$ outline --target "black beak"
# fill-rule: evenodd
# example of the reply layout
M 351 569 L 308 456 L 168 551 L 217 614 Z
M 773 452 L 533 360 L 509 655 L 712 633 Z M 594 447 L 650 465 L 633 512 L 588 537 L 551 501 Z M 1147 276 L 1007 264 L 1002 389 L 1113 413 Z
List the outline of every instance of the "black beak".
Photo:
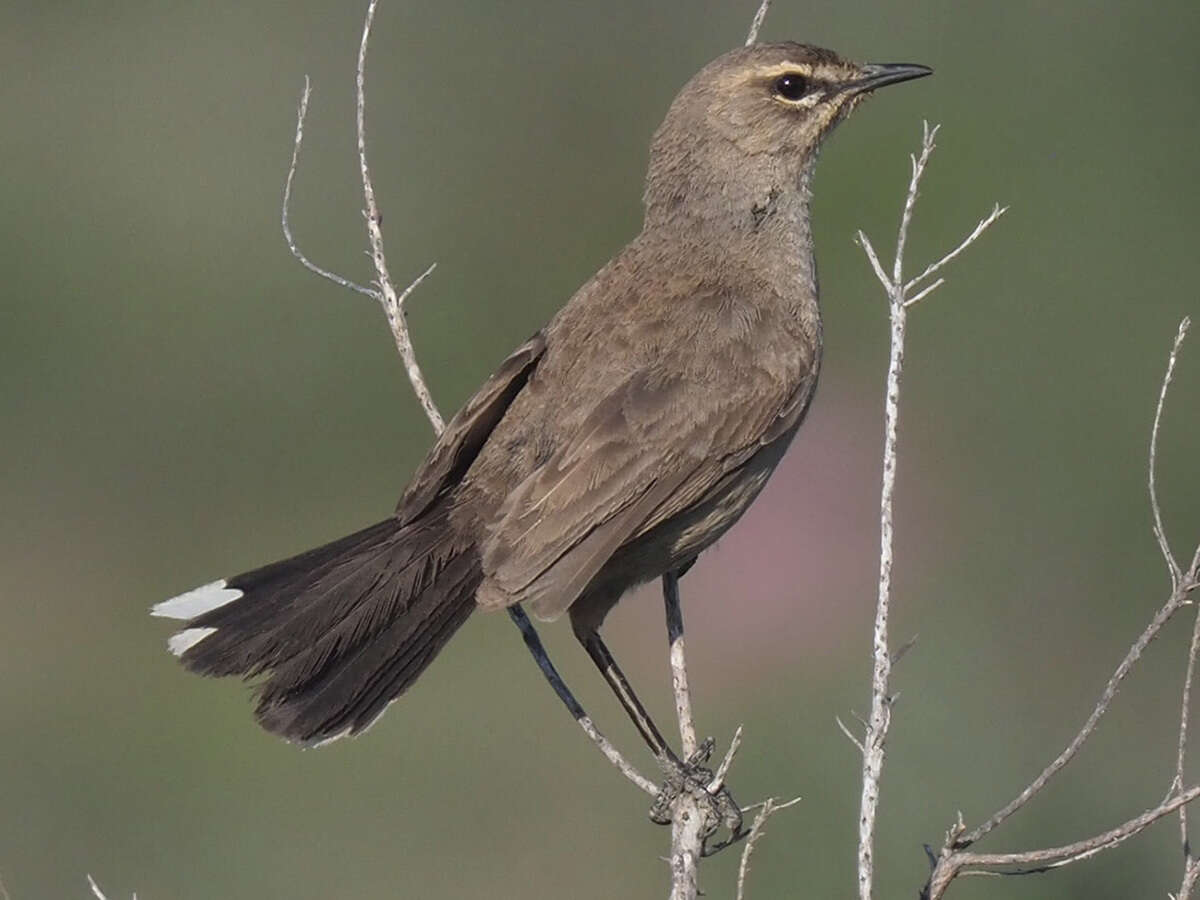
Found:
M 920 78 L 933 74 L 933 69 L 922 65 L 901 63 L 888 63 L 880 64 L 875 63 L 862 66 L 862 77 L 845 85 L 845 91 L 856 94 L 871 91 L 880 87 Z

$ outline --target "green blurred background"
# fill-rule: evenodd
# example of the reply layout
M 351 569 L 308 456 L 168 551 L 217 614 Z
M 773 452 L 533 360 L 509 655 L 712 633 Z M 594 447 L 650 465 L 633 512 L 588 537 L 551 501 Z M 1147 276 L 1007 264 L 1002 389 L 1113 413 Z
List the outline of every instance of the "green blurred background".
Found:
M 665 893 L 667 833 L 646 822 L 646 800 L 599 759 L 543 684 L 506 617 L 476 616 L 413 691 L 364 739 L 302 753 L 254 727 L 244 686 L 188 677 L 163 649 L 170 626 L 145 614 L 151 602 L 338 536 L 386 514 L 431 440 L 376 306 L 302 271 L 279 236 L 280 196 L 304 74 L 315 90 L 294 204 L 293 229 L 315 261 L 368 280 L 353 143 L 352 86 L 360 3 L 8 3 L 0 14 L 0 871 L 12 900 L 84 897 L 90 871 L 114 898 L 308 897 L 655 897 Z M 937 77 L 883 92 L 835 135 L 819 168 L 814 209 L 826 316 L 826 371 L 808 423 L 765 497 L 683 583 L 700 728 L 723 742 L 740 722 L 747 736 L 732 782 L 739 799 L 802 794 L 803 803 L 776 818 L 754 861 L 751 897 L 851 897 L 859 764 L 833 717 L 866 708 L 886 326 L 884 302 L 851 235 L 862 226 L 888 251 L 922 117 L 944 125 L 911 240 L 914 263 L 949 247 L 997 200 L 1013 208 L 911 320 L 899 483 L 895 635 L 921 637 L 895 674 L 899 700 L 883 794 L 878 895 L 912 897 L 927 872 L 922 843 L 937 843 L 958 808 L 973 824 L 1007 801 L 1073 735 L 1111 669 L 1167 591 L 1144 492 L 1146 447 L 1156 393 L 1177 321 L 1200 310 L 1196 220 L 1200 15 L 1196 2 L 776 2 L 762 35 L 828 45 L 859 59 L 929 63 Z M 435 259 L 441 267 L 412 302 L 411 327 L 434 392 L 448 412 L 637 230 L 647 141 L 674 93 L 701 64 L 743 39 L 754 2 L 462 3 L 384 3 L 376 25 L 369 79 L 371 149 L 394 275 L 403 283 Z M 1113 825 L 1157 802 L 1170 783 L 1188 624 L 1181 615 L 1154 647 L 1086 753 L 1047 794 L 984 846 L 996 850 L 1072 840 Z M 1111 856 L 1025 880 L 968 879 L 952 892 L 960 898 L 1164 896 L 1182 876 L 1176 824 L 1166 821 Z M 1160 475 L 1167 524 L 1181 556 L 1200 538 L 1200 345 L 1186 348 L 1164 424 Z M 670 713 L 659 599 L 646 589 L 610 619 L 611 645 L 660 717 Z M 603 729 L 649 767 L 619 711 L 562 625 L 543 629 L 553 654 Z M 731 897 L 736 859 L 729 853 L 704 866 L 707 896 Z

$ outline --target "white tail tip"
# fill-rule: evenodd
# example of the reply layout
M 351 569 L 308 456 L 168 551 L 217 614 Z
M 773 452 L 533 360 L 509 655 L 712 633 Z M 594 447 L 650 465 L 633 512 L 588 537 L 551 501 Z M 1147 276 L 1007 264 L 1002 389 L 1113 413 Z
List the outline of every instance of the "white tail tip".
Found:
M 189 620 L 234 601 L 243 596 L 242 590 L 227 587 L 227 582 L 223 579 L 202 586 L 157 604 L 151 608 L 151 615 L 184 620 Z
M 188 650 L 207 637 L 216 632 L 216 628 L 198 628 L 186 629 L 171 636 L 168 640 L 168 648 L 176 657 L 181 656 Z

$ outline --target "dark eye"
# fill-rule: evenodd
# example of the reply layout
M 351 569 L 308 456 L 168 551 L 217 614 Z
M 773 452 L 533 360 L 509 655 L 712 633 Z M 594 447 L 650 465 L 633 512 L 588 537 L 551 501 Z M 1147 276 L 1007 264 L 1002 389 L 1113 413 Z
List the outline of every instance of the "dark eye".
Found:
M 774 93 L 781 98 L 791 101 L 799 100 L 807 92 L 808 83 L 805 77 L 797 73 L 788 73 L 777 78 L 773 86 Z

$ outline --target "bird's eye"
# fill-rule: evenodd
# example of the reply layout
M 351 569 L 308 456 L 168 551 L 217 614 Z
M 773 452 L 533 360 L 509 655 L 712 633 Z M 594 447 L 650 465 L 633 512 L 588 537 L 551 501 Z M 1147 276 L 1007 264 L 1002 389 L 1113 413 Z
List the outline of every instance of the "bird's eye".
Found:
M 773 85 L 773 90 L 776 95 L 786 100 L 793 101 L 799 100 L 808 90 L 808 81 L 804 76 L 797 73 L 788 73 L 777 78 Z

